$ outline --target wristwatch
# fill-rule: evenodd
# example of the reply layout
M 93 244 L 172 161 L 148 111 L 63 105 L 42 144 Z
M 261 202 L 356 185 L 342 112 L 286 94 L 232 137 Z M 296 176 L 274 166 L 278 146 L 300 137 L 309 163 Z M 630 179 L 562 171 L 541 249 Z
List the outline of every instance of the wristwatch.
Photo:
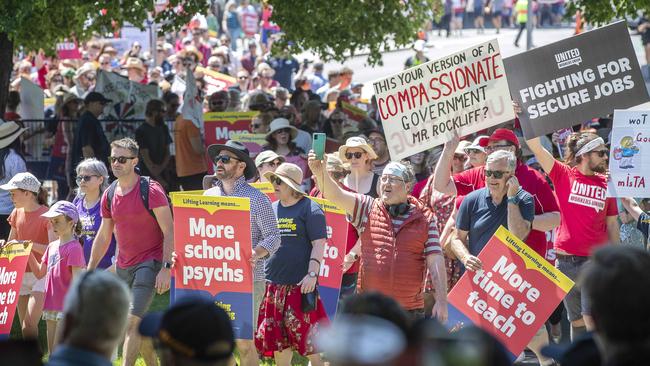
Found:
M 344 261 L 349 262 L 354 262 L 356 261 L 361 257 L 356 253 L 351 252 L 345 255 L 347 256 L 344 257 Z
M 162 263 L 163 268 L 170 269 L 171 269 L 172 265 L 172 263 L 170 262 L 163 262 L 163 265 Z
M 512 197 L 508 197 L 507 201 L 509 202 L 507 203 L 513 203 L 511 204 L 518 205 L 520 201 L 520 200 L 519 196 L 514 196 Z
M 312 278 L 313 278 L 317 277 L 317 273 L 313 271 L 311 271 L 307 274 Z

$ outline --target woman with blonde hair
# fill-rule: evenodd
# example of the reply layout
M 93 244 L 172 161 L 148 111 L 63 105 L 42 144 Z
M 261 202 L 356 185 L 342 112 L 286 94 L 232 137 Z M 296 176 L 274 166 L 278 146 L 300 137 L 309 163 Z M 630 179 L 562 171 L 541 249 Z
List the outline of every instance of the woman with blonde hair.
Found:
M 372 163 L 377 157 L 377 155 L 364 137 L 357 136 L 348 138 L 345 144 L 339 148 L 339 157 L 343 163 L 348 163 L 350 172 L 343 180 L 343 184 L 352 191 L 362 194 L 377 198 L 378 196 L 377 188 L 380 176 L 376 174 L 372 171 L 373 166 Z

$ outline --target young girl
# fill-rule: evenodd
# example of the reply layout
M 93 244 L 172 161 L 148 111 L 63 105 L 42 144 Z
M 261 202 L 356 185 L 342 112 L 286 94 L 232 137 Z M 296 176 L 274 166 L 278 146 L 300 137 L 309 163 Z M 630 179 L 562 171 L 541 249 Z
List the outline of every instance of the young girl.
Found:
M 49 244 L 40 263 L 31 253 L 28 263 L 34 274 L 38 278 L 46 277 L 44 309 L 43 317 L 47 325 L 47 334 L 48 348 L 51 355 L 60 335 L 57 331 L 57 324 L 63 317 L 62 311 L 64 298 L 74 278 L 86 265 L 83 249 L 77 237 L 81 231 L 77 209 L 74 204 L 67 201 L 58 201 L 42 216 L 48 218 L 55 234 L 59 238 Z
M 40 216 L 48 210 L 47 203 L 47 194 L 36 177 L 29 173 L 17 173 L 6 184 L 2 185 L 0 189 L 8 191 L 15 207 L 9 216 L 8 221 L 11 227 L 8 241 L 19 240 L 17 241 L 28 240 L 33 243 L 32 252 L 39 261 L 46 248 L 48 243 L 55 239 L 54 234 L 49 227 L 49 221 Z M 17 307 L 23 338 L 38 338 L 38 323 L 42 314 L 45 286 L 45 279 L 38 280 L 28 267 L 23 278 Z

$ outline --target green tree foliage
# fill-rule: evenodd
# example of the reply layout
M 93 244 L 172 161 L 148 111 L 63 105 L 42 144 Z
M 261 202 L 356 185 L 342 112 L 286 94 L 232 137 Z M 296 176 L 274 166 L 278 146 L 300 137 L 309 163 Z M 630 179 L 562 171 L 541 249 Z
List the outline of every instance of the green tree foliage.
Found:
M 82 0 L 0 0 L 0 111 L 4 111 L 12 64 L 12 57 L 16 48 L 21 47 L 26 51 L 35 51 L 41 49 L 51 52 L 55 51 L 56 44 L 65 39 L 75 38 L 81 41 L 88 39 L 94 34 L 104 34 L 113 32 L 118 29 L 126 22 L 139 26 L 144 25 L 149 16 L 154 10 L 154 0 L 118 0 L 104 1 Z M 209 3 L 205 0 L 170 0 L 168 8 L 155 16 L 156 22 L 163 25 L 162 30 L 167 31 L 187 23 L 195 13 L 206 13 Z M 182 2 L 182 11 L 175 11 L 178 4 Z
M 641 11 L 645 12 L 646 16 L 650 16 L 650 0 L 574 0 L 567 3 L 569 13 L 572 14 L 577 10 L 581 10 L 582 13 L 587 22 L 594 24 L 605 24 L 610 22 L 615 19 L 634 18 L 637 16 L 637 11 Z
M 335 60 L 340 61 L 364 51 L 369 52 L 368 65 L 381 64 L 381 52 L 392 46 L 402 46 L 411 44 L 416 38 L 417 33 L 427 21 L 433 19 L 433 10 L 440 0 L 402 0 L 332 0 L 324 1 L 268 0 L 273 7 L 273 21 L 279 25 L 284 35 L 282 43 L 292 43 L 289 47 L 290 52 L 295 53 L 306 50 L 310 50 L 316 53 L 324 60 Z

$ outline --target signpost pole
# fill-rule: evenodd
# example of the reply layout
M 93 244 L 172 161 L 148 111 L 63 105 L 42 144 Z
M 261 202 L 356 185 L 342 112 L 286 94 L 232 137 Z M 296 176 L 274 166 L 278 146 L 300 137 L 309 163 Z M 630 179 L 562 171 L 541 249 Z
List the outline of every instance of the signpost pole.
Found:
M 529 50 L 533 48 L 532 40 L 533 22 L 533 1 L 529 0 L 527 4 L 527 22 L 526 26 L 527 28 L 526 32 L 527 36 L 527 44 L 526 49 Z

